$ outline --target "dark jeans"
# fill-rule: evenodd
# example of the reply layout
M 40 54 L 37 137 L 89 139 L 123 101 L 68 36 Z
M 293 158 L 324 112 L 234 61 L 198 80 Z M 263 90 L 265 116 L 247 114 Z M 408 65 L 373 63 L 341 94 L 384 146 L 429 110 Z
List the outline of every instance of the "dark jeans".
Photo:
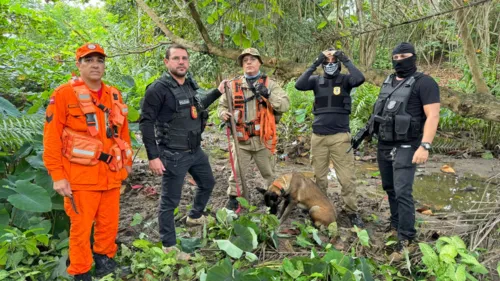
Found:
M 163 246 L 168 247 L 176 244 L 176 239 L 174 215 L 174 211 L 180 202 L 185 176 L 188 171 L 191 174 L 198 187 L 194 199 L 193 206 L 188 215 L 190 218 L 199 218 L 204 210 L 211 195 L 215 183 L 208 157 L 199 146 L 194 152 L 186 151 L 175 152 L 170 150 L 163 150 L 161 158 L 166 170 L 163 175 L 162 182 L 162 191 L 159 209 L 159 223 L 160 235 Z
M 416 169 L 416 165 L 412 163 L 412 159 L 417 147 L 407 144 L 405 145 L 398 145 L 394 147 L 380 146 L 378 148 L 377 159 L 382 180 L 382 185 L 388 196 L 391 215 L 391 223 L 393 227 L 397 228 L 398 232 L 398 240 L 412 240 L 416 237 L 415 220 L 415 211 L 414 202 L 412 194 L 412 188 Z

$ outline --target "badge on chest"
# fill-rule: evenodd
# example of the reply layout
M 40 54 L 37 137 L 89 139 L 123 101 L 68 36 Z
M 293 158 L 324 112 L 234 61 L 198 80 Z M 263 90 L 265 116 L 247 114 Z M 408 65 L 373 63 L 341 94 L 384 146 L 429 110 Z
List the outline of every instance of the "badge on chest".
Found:
M 191 106 L 191 118 L 193 119 L 197 119 L 198 115 L 197 108 L 195 106 Z
M 340 95 L 341 91 L 341 88 L 337 86 L 338 87 L 334 87 L 333 90 L 333 94 L 336 95 Z

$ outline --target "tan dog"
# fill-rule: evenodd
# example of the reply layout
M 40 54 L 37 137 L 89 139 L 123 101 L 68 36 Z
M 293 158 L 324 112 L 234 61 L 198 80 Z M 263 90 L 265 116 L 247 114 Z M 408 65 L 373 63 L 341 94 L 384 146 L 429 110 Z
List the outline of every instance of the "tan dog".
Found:
M 284 204 L 278 217 L 281 223 L 286 220 L 293 209 L 297 206 L 303 209 L 308 210 L 313 222 L 316 227 L 323 225 L 327 227 L 331 223 L 336 221 L 336 213 L 335 208 L 332 203 L 311 178 L 313 175 L 307 172 L 301 173 L 297 172 L 283 175 L 272 183 L 267 190 L 259 189 L 260 192 L 264 194 L 265 202 L 266 206 L 270 207 L 270 214 L 276 214 L 280 203 L 285 198 Z

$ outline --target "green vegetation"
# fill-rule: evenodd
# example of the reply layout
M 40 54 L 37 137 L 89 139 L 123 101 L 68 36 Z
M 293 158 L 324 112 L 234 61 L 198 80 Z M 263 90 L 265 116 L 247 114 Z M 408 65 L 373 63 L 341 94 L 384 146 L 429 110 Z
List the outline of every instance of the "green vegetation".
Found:
M 129 120 L 134 123 L 140 116 L 140 102 L 147 86 L 165 70 L 162 60 L 167 45 L 181 38 L 189 42 L 191 70 L 202 88 L 213 88 L 224 78 L 231 78 L 241 71 L 231 54 L 245 47 L 257 47 L 267 58 L 265 71 L 282 82 L 291 102 L 291 110 L 283 115 L 279 126 L 280 146 L 311 134 L 313 97 L 311 92 L 296 91 L 293 81 L 321 50 L 331 47 L 342 48 L 356 64 L 372 74 L 374 69 L 387 71 L 392 67 L 389 55 L 396 42 L 411 41 L 417 47 L 419 67 L 430 70 L 443 87 L 448 87 L 460 93 L 443 96 L 443 103 L 450 107 L 442 109 L 436 148 L 442 147 L 442 153 L 464 147 L 474 150 L 487 159 L 498 157 L 500 150 L 500 128 L 497 121 L 486 113 L 493 110 L 498 99 L 485 101 L 477 95 L 481 82 L 486 85 L 488 97 L 500 97 L 499 25 L 500 3 L 489 0 L 478 6 L 474 1 L 373 1 L 344 0 L 340 1 L 277 0 L 237 1 L 232 0 L 168 1 L 153 0 L 146 2 L 175 37 L 164 33 L 139 6 L 139 1 L 103 0 L 95 7 L 80 1 L 0 0 L 0 280 L 65 280 L 69 221 L 63 211 L 63 200 L 52 188 L 52 181 L 42 163 L 42 128 L 49 97 L 57 86 L 67 81 L 76 71 L 74 53 L 77 47 L 87 42 L 101 43 L 108 54 L 105 81 L 120 88 L 130 109 Z M 318 230 L 309 225 L 294 224 L 299 233 L 292 241 L 306 252 L 307 257 L 289 257 L 258 262 L 265 248 L 276 249 L 283 234 L 278 233 L 276 216 L 256 213 L 246 202 L 242 202 L 250 212 L 237 218 L 220 209 L 210 220 L 200 237 L 180 238 L 178 243 L 184 251 L 195 253 L 191 263 L 181 263 L 161 251 L 161 246 L 143 236 L 131 245 L 122 245 L 118 258 L 122 264 L 131 265 L 135 279 L 150 280 L 159 277 L 186 280 L 325 280 L 327 275 L 333 280 L 472 280 L 485 278 L 486 271 L 478 252 L 469 252 L 459 237 L 442 237 L 433 245 L 421 243 L 422 262 L 401 267 L 375 261 L 365 256 L 362 250 L 372 246 L 366 230 L 354 230 L 356 237 L 348 252 L 337 251 L 327 239 L 339 236 L 336 224 L 325 230 Z M 353 91 L 351 130 L 355 134 L 368 119 L 379 88 L 368 82 Z M 459 12 L 449 13 L 454 7 L 467 12 L 465 25 L 475 32 L 462 35 Z M 210 113 L 210 121 L 220 125 L 214 104 Z M 477 97 L 476 102 L 452 107 L 468 97 Z M 135 216 L 132 227 L 142 223 L 140 216 Z M 470 42 L 476 52 L 467 51 L 465 42 Z M 471 114 L 477 106 L 485 106 L 479 114 Z M 475 57 L 477 64 L 470 63 Z

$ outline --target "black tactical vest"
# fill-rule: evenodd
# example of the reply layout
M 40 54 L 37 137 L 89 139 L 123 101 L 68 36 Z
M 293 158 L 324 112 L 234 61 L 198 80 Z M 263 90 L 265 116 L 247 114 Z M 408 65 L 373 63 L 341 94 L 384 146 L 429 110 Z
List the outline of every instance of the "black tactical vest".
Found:
M 343 79 L 345 75 L 340 74 L 335 77 L 331 79 L 326 79 L 322 76 L 319 77 L 318 83 L 314 89 L 315 97 L 313 113 L 315 115 L 327 113 L 338 113 L 350 115 L 351 111 L 351 99 L 350 92 L 343 87 Z
M 176 112 L 172 116 L 171 120 L 163 123 L 156 122 L 156 137 L 158 144 L 167 148 L 177 150 L 193 150 L 199 146 L 201 142 L 201 135 L 203 127 L 203 122 L 205 118 L 202 118 L 206 112 L 200 112 L 200 107 L 195 99 L 196 91 L 199 87 L 192 78 L 187 77 L 184 85 L 180 86 L 168 75 L 157 81 L 169 88 L 175 99 L 176 104 L 175 108 Z M 196 113 L 192 114 L 193 106 L 194 106 Z M 192 115 L 198 115 L 194 120 Z
M 422 135 L 425 119 L 420 117 L 413 117 L 406 111 L 409 99 L 416 80 L 420 78 L 423 74 L 417 71 L 416 73 L 404 80 L 394 87 L 392 84 L 394 73 L 387 77 L 383 84 L 378 98 L 374 106 L 374 122 L 371 131 L 378 135 L 379 140 L 390 142 L 403 141 L 410 141 L 418 139 Z

